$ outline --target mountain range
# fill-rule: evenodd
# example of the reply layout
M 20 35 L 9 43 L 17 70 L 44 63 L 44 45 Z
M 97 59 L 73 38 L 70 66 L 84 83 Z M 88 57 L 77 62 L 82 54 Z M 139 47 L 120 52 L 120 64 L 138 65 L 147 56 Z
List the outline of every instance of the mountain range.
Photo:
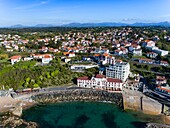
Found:
M 137 22 L 132 24 L 122 23 L 110 22 L 94 23 L 72 23 L 61 25 L 44 24 L 38 24 L 34 26 L 24 26 L 20 24 L 14 25 L 6 28 L 28 28 L 33 27 L 37 28 L 48 27 L 113 27 L 128 26 L 144 27 L 147 26 L 157 26 L 166 27 L 170 27 L 170 22 L 165 21 L 167 22 L 151 23 L 143 23 Z

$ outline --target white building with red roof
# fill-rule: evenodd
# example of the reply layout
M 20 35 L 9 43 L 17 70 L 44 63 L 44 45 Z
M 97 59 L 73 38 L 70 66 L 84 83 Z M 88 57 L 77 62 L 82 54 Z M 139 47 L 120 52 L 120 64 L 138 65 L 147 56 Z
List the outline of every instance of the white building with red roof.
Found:
M 42 64 L 49 64 L 50 62 L 51 60 L 52 62 L 53 58 L 51 54 L 44 54 L 42 60 Z
M 53 55 L 51 54 L 31 54 L 30 57 L 34 58 L 32 59 L 42 60 L 42 64 L 46 64 L 51 63 L 49 62 L 53 60 Z
M 22 60 L 20 59 L 23 58 L 19 55 L 14 55 L 16 56 L 12 56 L 11 59 L 11 63 L 12 65 Z
M 84 77 L 80 77 L 77 79 L 77 83 L 78 87 L 89 88 L 104 90 L 111 91 L 122 91 L 124 83 L 123 84 L 122 80 L 115 78 L 108 78 L 103 75 L 99 74 L 97 75 L 96 76 L 96 77 L 89 78 L 85 76 Z
M 165 76 L 156 76 L 156 84 L 159 85 L 166 84 L 167 82 L 167 78 L 166 80 Z
M 155 42 L 151 40 L 145 40 L 142 44 L 143 47 L 154 47 L 155 46 Z
M 141 46 L 137 44 L 133 44 L 129 47 L 129 51 L 131 51 L 131 52 L 137 49 L 141 49 Z
M 169 63 L 166 61 L 160 61 L 160 65 L 167 66 L 169 66 Z
M 147 57 L 151 58 L 155 58 L 159 55 L 157 53 L 153 52 L 148 52 L 147 55 Z

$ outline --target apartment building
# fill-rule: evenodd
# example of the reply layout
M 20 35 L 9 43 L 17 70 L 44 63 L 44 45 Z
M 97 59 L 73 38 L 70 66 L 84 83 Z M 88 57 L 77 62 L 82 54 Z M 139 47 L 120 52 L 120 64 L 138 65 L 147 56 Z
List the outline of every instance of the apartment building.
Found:
M 110 65 L 110 66 L 106 68 L 106 77 L 110 78 L 114 78 L 121 79 L 123 82 L 126 81 L 129 75 L 130 71 L 130 67 L 129 63 L 125 62 L 119 62 L 117 63 L 116 63 L 112 65 Z

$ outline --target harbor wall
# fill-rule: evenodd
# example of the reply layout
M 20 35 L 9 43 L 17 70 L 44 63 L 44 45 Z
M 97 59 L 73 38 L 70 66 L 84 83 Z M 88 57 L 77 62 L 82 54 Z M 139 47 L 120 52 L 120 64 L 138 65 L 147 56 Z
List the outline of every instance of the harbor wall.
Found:
M 167 109 L 169 108 L 164 105 L 155 100 L 148 97 L 144 95 L 141 95 L 143 94 L 137 96 L 136 94 L 134 97 L 134 95 L 123 93 L 123 101 L 124 109 L 127 110 L 133 110 L 140 111 L 146 114 L 157 115 L 159 115 L 163 113 L 167 110 L 169 110 Z
M 122 93 L 110 93 L 106 91 L 101 90 L 85 89 L 73 89 L 75 90 L 69 89 L 65 90 L 63 90 L 53 91 L 42 93 L 37 94 L 30 97 L 24 98 L 24 100 L 28 101 L 32 101 L 38 103 L 51 103 L 64 102 L 81 101 L 98 102 L 109 102 L 114 103 L 119 106 L 123 108 L 123 100 Z

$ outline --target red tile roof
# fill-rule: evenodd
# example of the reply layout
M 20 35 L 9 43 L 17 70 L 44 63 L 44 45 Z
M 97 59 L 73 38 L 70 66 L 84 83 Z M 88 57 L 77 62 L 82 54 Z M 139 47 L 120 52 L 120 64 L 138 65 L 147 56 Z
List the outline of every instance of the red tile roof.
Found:
M 17 56 L 12 56 L 11 59 L 20 59 L 22 57 L 19 55 L 15 55 Z
M 114 78 L 107 78 L 107 82 L 113 82 L 118 83 L 122 83 L 122 80 Z
M 49 55 L 44 55 L 43 58 L 51 58 L 51 56 Z
M 150 42 L 152 40 L 145 40 L 146 43 Z
M 97 73 L 96 78 L 105 78 L 105 76 L 100 74 L 98 74 Z
M 153 60 L 145 58 L 140 58 L 140 60 L 151 62 L 153 62 Z
M 82 77 L 77 78 L 77 80 L 91 80 L 86 76 Z
M 63 52 L 64 55 L 68 55 L 70 53 L 68 52 Z
M 99 57 L 100 55 L 101 54 L 96 54 L 98 53 L 94 54 L 95 57 Z
M 168 64 L 168 62 L 166 61 L 161 61 L 161 63 Z
M 154 52 L 153 52 L 149 52 L 146 54 L 158 54 Z
M 108 53 L 104 53 L 103 56 L 109 56 L 109 54 Z
M 158 88 L 165 91 L 170 92 L 170 89 L 164 88 L 163 88 L 159 86 Z
M 156 76 L 156 80 L 165 80 L 166 79 L 165 76 Z

